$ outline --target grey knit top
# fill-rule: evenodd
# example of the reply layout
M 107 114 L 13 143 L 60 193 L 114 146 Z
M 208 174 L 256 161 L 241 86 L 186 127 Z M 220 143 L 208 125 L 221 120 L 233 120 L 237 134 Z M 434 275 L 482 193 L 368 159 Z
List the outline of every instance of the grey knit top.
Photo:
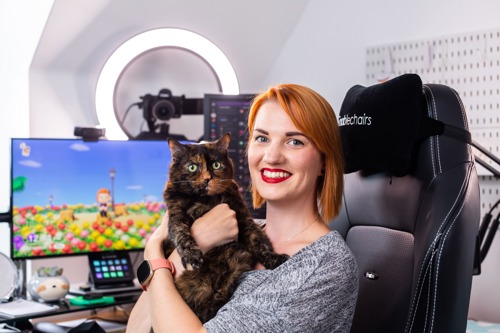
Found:
M 282 265 L 274 270 L 255 270 L 244 274 L 236 291 L 230 301 L 220 309 L 216 316 L 203 325 L 209 333 L 270 332 L 274 333 L 283 332 L 319 333 L 326 332 L 349 332 L 355 308 L 358 288 L 358 274 L 355 258 L 341 236 L 336 231 L 332 231 L 298 252 Z

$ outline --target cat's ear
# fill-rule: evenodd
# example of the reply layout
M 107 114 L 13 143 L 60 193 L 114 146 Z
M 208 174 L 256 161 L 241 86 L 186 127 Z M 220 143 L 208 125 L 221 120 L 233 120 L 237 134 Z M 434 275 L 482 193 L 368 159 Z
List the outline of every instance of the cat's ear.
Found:
M 231 135 L 230 132 L 226 132 L 218 141 L 217 139 L 216 145 L 219 147 L 227 150 L 229 145 Z
M 169 138 L 168 140 L 168 144 L 170 148 L 173 157 L 174 156 L 184 153 L 185 149 L 184 145 L 183 145 L 176 140 L 174 139 Z

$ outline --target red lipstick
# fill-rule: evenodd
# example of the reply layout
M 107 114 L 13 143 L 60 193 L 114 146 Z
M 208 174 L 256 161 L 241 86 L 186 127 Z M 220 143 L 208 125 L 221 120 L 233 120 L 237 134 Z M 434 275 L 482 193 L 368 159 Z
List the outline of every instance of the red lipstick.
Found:
M 288 179 L 291 175 L 291 173 L 281 169 L 271 169 L 265 168 L 261 170 L 261 177 L 264 182 L 269 183 L 279 183 L 284 181 Z

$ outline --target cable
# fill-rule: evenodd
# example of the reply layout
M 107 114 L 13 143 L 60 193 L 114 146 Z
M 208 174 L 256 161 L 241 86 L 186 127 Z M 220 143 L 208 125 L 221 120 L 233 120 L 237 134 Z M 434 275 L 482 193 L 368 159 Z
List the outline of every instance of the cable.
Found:
M 480 263 L 482 263 L 486 256 L 488 252 L 494 237 L 499 225 L 499 215 L 495 220 L 490 228 L 490 224 L 493 216 L 492 214 L 495 208 L 497 208 L 500 204 L 500 198 L 495 204 L 491 206 L 490 210 L 484 216 L 480 224 L 477 239 L 476 252 L 477 252 L 474 266 L 476 267 L 476 265 L 479 272 Z
M 133 137 L 129 131 L 128 131 L 124 125 L 124 123 L 128 115 L 128 114 L 132 107 L 137 106 L 140 108 L 141 102 L 138 102 L 131 104 L 126 110 L 123 117 L 122 118 L 119 122 L 119 124 L 122 129 L 128 137 L 129 138 L 133 138 Z M 118 120 L 118 117 L 117 118 Z
M 482 243 L 483 240 L 487 230 L 491 221 L 492 215 L 493 210 L 500 204 L 500 198 L 490 209 L 488 213 L 484 216 L 479 229 L 479 234 L 478 232 L 480 242 Z
M 499 213 L 491 225 L 485 239 L 481 239 L 480 258 L 481 262 L 484 260 L 489 250 L 496 233 L 497 230 L 500 224 L 500 213 Z
M 492 218 L 492 216 L 491 211 L 484 215 L 483 219 L 480 225 L 478 235 L 480 243 L 482 244 L 482 242 L 487 231 Z

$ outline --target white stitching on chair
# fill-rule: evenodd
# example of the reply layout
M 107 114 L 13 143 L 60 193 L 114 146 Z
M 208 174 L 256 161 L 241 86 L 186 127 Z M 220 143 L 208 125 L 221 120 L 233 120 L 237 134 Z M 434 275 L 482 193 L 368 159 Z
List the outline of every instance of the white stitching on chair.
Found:
M 464 190 L 464 188 L 467 182 L 466 180 L 470 179 L 470 177 L 466 177 L 463 182 L 454 202 L 439 226 L 438 231 L 426 254 L 424 258 L 423 263 L 425 263 L 431 253 L 431 258 L 436 254 L 435 247 L 439 240 L 441 239 L 443 227 L 449 219 L 451 213 L 457 205 L 459 199 Z M 417 310 L 416 306 L 420 298 L 421 290 L 419 290 L 415 295 L 410 311 L 412 314 L 411 324 L 408 331 L 408 327 L 409 321 L 407 324 L 407 332 L 411 332 L 411 331 Z M 419 278 L 417 282 L 417 286 L 421 286 L 424 282 L 426 274 L 424 276 L 421 280 L 422 274 L 422 269 L 425 267 L 421 267 Z M 434 298 L 434 305 L 433 309 L 432 324 L 434 320 L 434 314 L 435 304 L 436 300 Z M 456 220 L 456 216 L 455 219 L 448 230 L 447 235 Z M 459 213 L 462 211 L 465 201 L 460 208 Z M 432 259 L 430 259 L 428 265 L 432 266 Z M 469 193 L 466 193 L 466 198 L 467 198 Z M 438 261 L 439 264 L 439 258 Z M 437 283 L 436 286 L 437 289 Z
M 423 87 L 427 92 L 429 94 L 423 93 L 427 103 L 427 110 L 428 116 L 434 119 L 436 118 L 435 114 L 436 106 L 434 97 L 431 90 L 428 86 L 424 85 Z M 411 332 L 416 314 L 417 310 L 417 306 L 419 302 L 422 290 L 420 288 L 415 294 L 410 310 L 411 316 L 411 320 L 408 320 L 406 327 L 406 332 Z M 434 249 L 441 236 L 441 233 L 438 233 L 431 244 L 424 258 L 423 263 L 427 262 L 429 255 L 433 256 L 435 253 Z M 433 140 L 430 141 L 432 167 L 433 169 L 433 177 L 435 178 L 437 174 L 436 169 L 436 165 Z M 417 286 L 423 286 L 426 275 L 422 276 L 422 269 L 424 269 L 424 264 L 420 269 L 419 276 L 417 282 Z M 448 216 L 450 212 L 448 212 L 445 218 L 437 230 L 441 230 L 442 227 Z M 427 269 L 432 267 L 432 260 L 431 258 L 425 271 L 427 273 Z M 439 169 L 439 173 L 442 173 L 438 157 Z M 440 141 L 436 141 L 438 146 L 439 142 Z M 439 157 L 439 149 L 437 154 Z M 432 107 L 430 106 L 432 101 Z M 427 317 L 427 310 L 426 315 Z
M 412 304 L 410 308 L 410 312 L 412 315 L 411 320 L 408 320 L 406 327 L 406 332 L 411 332 L 413 325 L 415 317 L 416 311 L 413 310 L 419 302 L 421 293 L 421 288 L 415 294 Z M 417 286 L 420 286 L 425 283 L 423 282 L 427 275 L 427 270 L 432 266 L 426 265 L 428 266 L 422 265 L 420 268 L 419 276 L 417 282 Z M 433 250 L 441 235 L 441 233 L 438 233 L 429 247 L 425 256 L 423 262 L 426 262 L 429 255 L 434 255 L 435 253 Z M 424 267 L 426 268 L 423 275 L 422 275 Z M 432 262 L 432 259 L 429 261 Z M 421 283 L 422 280 L 422 284 Z
M 435 165 L 434 161 L 433 146 L 431 142 L 430 146 L 431 150 L 431 163 L 433 171 L 433 177 L 437 176 L 436 175 Z M 424 93 L 424 96 L 426 100 L 427 108 L 429 110 L 430 101 L 429 100 L 427 94 Z M 424 88 L 427 88 L 425 85 Z M 430 111 L 426 112 L 429 113 L 429 112 Z
M 442 168 L 440 150 L 440 137 L 439 135 L 435 135 L 433 138 L 434 141 L 435 139 L 436 145 L 437 157 L 437 161 L 439 168 L 439 173 L 443 173 Z M 432 97 L 433 105 L 433 112 L 434 110 L 433 118 L 437 120 L 439 119 L 438 114 L 438 109 L 436 106 L 434 95 L 433 96 L 432 90 L 429 89 L 429 91 Z
M 427 291 L 428 296 L 427 299 L 425 315 L 425 319 L 424 323 L 423 332 L 425 332 L 427 327 L 429 318 L 428 317 L 429 310 L 430 306 L 430 302 L 429 302 L 431 294 L 432 286 L 431 281 L 432 283 L 432 273 L 433 264 L 435 256 L 436 251 L 433 251 L 432 259 L 430 260 L 429 265 L 429 270 L 432 272 L 429 275 L 428 292 Z
M 457 100 L 459 103 L 462 114 L 462 118 L 464 127 L 464 129 L 468 131 L 469 130 L 466 113 L 465 108 L 461 99 L 458 94 L 455 90 L 450 88 L 455 96 Z M 472 146 L 471 145 L 467 145 L 469 156 L 473 156 L 472 150 Z
M 432 313 L 429 324 L 428 311 L 424 312 L 426 316 L 424 330 L 430 324 L 430 333 L 434 329 L 435 313 L 437 298 L 438 281 L 440 262 L 445 243 L 448 235 L 453 228 L 465 205 L 468 201 L 470 196 L 471 190 L 470 186 L 467 186 L 472 171 L 473 163 L 469 165 L 468 172 L 453 204 L 439 227 L 439 231 L 430 246 L 424 258 L 423 262 L 424 264 L 431 254 L 430 260 L 426 266 L 421 265 L 417 285 L 418 289 L 415 293 L 410 309 L 411 316 L 408 320 L 406 326 L 406 332 L 412 331 L 422 291 L 421 286 L 425 284 L 424 282 L 427 276 L 431 279 L 432 275 L 428 272 L 432 269 L 433 258 L 436 253 L 435 247 L 442 235 L 442 231 L 443 227 L 450 217 L 451 213 L 456 206 L 460 197 L 463 197 L 465 186 L 467 189 L 464 199 L 458 211 L 446 232 L 444 236 L 442 244 L 438 250 L 434 291 L 435 290 L 432 307 Z M 432 114 L 432 111 L 437 112 L 434 96 L 430 88 L 424 85 L 424 89 L 430 94 L 430 101 L 428 95 L 424 94 L 427 103 L 428 115 L 437 120 L 436 114 Z M 462 101 L 454 90 L 450 88 L 453 91 L 460 105 L 464 125 L 467 130 L 468 126 L 466 121 L 465 110 Z M 431 139 L 431 157 L 434 177 L 436 177 L 436 168 L 433 151 L 434 152 L 433 142 Z M 439 149 L 439 140 L 436 136 L 436 145 L 439 168 L 441 174 L 441 169 Z M 429 296 L 432 287 L 432 283 L 429 279 L 428 292 Z M 427 309 L 429 309 L 429 304 L 430 298 L 428 296 Z M 468 145 L 469 154 L 472 148 Z M 433 108 L 429 107 L 431 101 Z
M 437 299 L 437 293 L 439 272 L 441 256 L 443 251 L 446 240 L 448 235 L 452 229 L 458 217 L 464 208 L 465 204 L 468 200 L 470 193 L 470 187 L 467 186 L 467 192 L 465 193 L 465 197 L 460 208 L 443 238 L 442 243 L 437 260 L 438 260 L 436 268 L 435 283 L 434 303 L 432 309 L 431 323 L 430 332 L 432 332 L 435 316 L 435 311 Z M 462 117 L 462 121 L 466 130 L 468 126 L 466 119 L 465 110 L 462 102 L 455 90 L 447 87 L 454 95 L 460 106 Z M 452 210 L 456 205 L 457 201 L 464 190 L 470 178 L 471 167 L 469 167 L 468 176 L 469 177 L 465 177 L 459 192 L 458 193 L 456 200 L 452 206 Z M 470 145 L 468 145 L 469 154 L 471 149 Z M 448 213 L 443 222 L 448 219 Z M 432 95 L 432 92 L 429 88 L 429 91 Z M 436 112 L 437 114 L 437 108 L 434 108 Z M 439 227 L 441 231 L 442 225 Z
M 434 176 L 436 176 L 436 173 L 434 165 L 437 161 L 438 170 L 437 172 L 440 173 L 442 172 L 441 162 L 440 161 L 439 140 L 439 136 L 437 135 L 430 139 L 431 145 L 431 154 L 432 156 Z M 428 116 L 433 119 L 438 119 L 437 114 L 437 109 L 434 96 L 431 89 L 428 86 L 424 85 L 423 88 L 427 91 L 431 98 L 432 104 L 432 108 L 430 105 L 427 94 L 424 94 L 424 95 L 426 99 L 428 108 L 427 107 L 428 112 Z M 434 139 L 436 143 L 437 160 L 436 162 L 434 158 L 434 147 L 433 145 Z
M 466 186 L 467 180 L 471 177 L 465 177 L 460 189 L 458 192 L 454 202 L 453 203 L 438 229 L 439 231 L 439 236 L 443 235 L 442 232 L 443 227 L 448 220 L 449 220 L 451 213 L 457 205 L 459 199 L 464 190 L 465 184 Z M 456 216 L 455 218 L 448 229 L 448 231 L 446 235 L 448 234 L 450 229 L 453 225 L 456 220 Z M 459 210 L 459 214 L 462 211 L 464 204 L 462 201 L 462 205 Z M 439 261 L 440 257 L 439 259 L 438 257 L 438 263 Z M 467 193 L 466 196 L 467 198 Z
M 462 119 L 464 126 L 465 130 L 468 130 L 468 126 L 467 119 L 466 115 L 465 108 L 461 99 L 458 94 L 455 90 L 450 88 L 459 103 L 462 114 Z
M 453 228 L 455 224 L 470 196 L 471 191 L 471 187 L 466 185 L 469 183 L 473 164 L 469 164 L 468 172 L 467 173 L 467 177 L 464 177 L 464 181 L 457 196 L 457 200 L 460 195 L 464 192 L 464 188 L 466 188 L 465 197 L 460 208 L 456 214 L 450 226 L 447 230 L 443 238 L 442 245 L 439 252 L 435 278 L 436 283 L 435 284 L 434 303 L 432 309 L 432 314 L 431 327 L 430 332 L 432 332 L 434 322 L 437 294 L 439 272 L 441 256 L 446 242 L 447 237 Z M 453 206 L 455 206 L 456 200 Z

